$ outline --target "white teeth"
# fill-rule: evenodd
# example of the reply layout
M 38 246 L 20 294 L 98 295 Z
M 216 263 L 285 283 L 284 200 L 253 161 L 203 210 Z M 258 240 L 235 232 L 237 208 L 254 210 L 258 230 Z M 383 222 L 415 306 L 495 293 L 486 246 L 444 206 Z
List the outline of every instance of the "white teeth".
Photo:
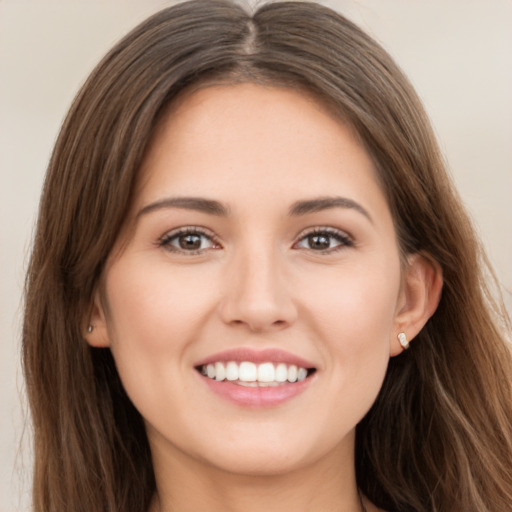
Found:
M 223 364 L 219 362 L 215 362 L 215 379 L 219 381 L 220 381 L 224 380 L 226 376 L 225 373 L 225 369 Z
M 275 386 L 287 382 L 299 382 L 305 379 L 308 373 L 306 368 L 289 365 L 283 363 L 275 364 L 267 362 L 257 365 L 251 362 L 238 362 L 231 361 L 226 363 L 218 362 L 206 365 L 201 368 L 201 373 L 211 379 L 222 381 L 224 380 L 233 381 L 241 385 L 252 387 L 256 387 Z
M 279 385 L 279 383 L 275 382 L 246 382 L 238 381 L 238 383 L 236 384 L 246 387 L 275 387 Z
M 238 380 L 239 373 L 238 366 L 235 362 L 228 362 L 226 368 L 226 379 L 230 381 L 234 381 Z
M 298 372 L 297 381 L 300 381 L 304 380 L 307 376 L 307 370 L 304 368 L 299 368 Z
M 251 362 L 242 362 L 239 366 L 239 374 L 238 379 L 243 382 L 253 382 L 257 380 L 257 368 L 255 364 Z
M 281 363 L 277 365 L 275 373 L 275 380 L 278 382 L 283 382 L 287 381 L 288 375 L 288 369 L 286 364 L 282 363 Z
M 297 366 L 293 365 L 291 365 L 288 369 L 288 375 L 287 380 L 290 382 L 294 382 L 297 380 L 298 372 Z
M 272 363 L 265 363 L 258 366 L 257 374 L 257 378 L 258 382 L 265 382 L 263 383 L 273 382 L 275 379 L 275 372 L 274 367 Z

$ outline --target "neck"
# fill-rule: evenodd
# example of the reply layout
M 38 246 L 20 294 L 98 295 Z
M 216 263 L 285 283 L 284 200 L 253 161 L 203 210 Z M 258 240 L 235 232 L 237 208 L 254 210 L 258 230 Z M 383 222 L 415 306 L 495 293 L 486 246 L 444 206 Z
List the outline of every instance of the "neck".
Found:
M 180 452 L 168 453 L 164 456 L 155 457 L 154 463 L 157 486 L 157 493 L 150 512 L 195 512 L 202 509 L 211 512 L 280 512 L 287 509 L 296 512 L 316 511 L 329 512 L 364 512 L 355 479 L 353 456 L 344 465 L 339 462 L 348 459 L 335 450 L 332 455 L 305 467 L 282 474 L 260 475 L 246 475 L 228 472 L 186 457 Z

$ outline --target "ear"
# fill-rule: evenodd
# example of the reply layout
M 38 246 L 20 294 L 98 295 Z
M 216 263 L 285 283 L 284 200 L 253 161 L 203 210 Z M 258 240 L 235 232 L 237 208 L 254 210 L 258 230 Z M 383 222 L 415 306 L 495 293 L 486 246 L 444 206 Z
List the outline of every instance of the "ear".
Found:
M 109 336 L 107 326 L 107 316 L 105 313 L 106 308 L 102 299 L 100 290 L 98 288 L 95 292 L 91 312 L 88 321 L 85 327 L 85 333 L 84 338 L 90 346 L 100 348 L 105 348 L 110 346 Z
M 443 284 L 441 266 L 428 255 L 421 253 L 415 253 L 408 258 L 402 281 L 402 285 L 398 302 L 394 325 L 394 330 L 391 334 L 390 347 L 390 356 L 399 355 L 404 350 L 397 339 L 398 333 L 404 332 L 409 342 L 418 334 L 435 311 L 439 303 Z

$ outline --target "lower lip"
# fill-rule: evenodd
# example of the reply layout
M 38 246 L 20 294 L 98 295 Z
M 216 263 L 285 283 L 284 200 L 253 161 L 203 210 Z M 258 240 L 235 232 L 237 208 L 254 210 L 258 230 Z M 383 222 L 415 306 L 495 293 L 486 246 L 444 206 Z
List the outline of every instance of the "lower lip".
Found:
M 200 376 L 212 391 L 223 398 L 236 404 L 241 406 L 252 407 L 270 407 L 279 405 L 292 399 L 305 391 L 309 385 L 313 376 L 307 378 L 299 382 L 291 383 L 283 383 L 283 385 L 262 387 L 249 387 L 236 384 L 227 380 L 219 381 L 202 376 Z

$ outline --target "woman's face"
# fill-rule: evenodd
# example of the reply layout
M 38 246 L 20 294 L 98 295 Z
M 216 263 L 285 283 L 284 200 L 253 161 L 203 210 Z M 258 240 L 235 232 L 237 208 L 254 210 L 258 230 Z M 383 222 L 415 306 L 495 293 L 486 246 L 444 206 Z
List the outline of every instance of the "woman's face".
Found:
M 182 460 L 243 474 L 277 474 L 334 458 L 353 458 L 354 429 L 373 403 L 382 384 L 390 354 L 396 351 L 397 316 L 403 302 L 399 253 L 392 219 L 369 156 L 350 131 L 312 97 L 293 90 L 244 84 L 208 87 L 183 97 L 160 125 L 145 158 L 130 219 L 105 269 L 102 298 L 96 301 L 95 328 L 112 351 L 125 389 L 144 420 L 155 460 Z

